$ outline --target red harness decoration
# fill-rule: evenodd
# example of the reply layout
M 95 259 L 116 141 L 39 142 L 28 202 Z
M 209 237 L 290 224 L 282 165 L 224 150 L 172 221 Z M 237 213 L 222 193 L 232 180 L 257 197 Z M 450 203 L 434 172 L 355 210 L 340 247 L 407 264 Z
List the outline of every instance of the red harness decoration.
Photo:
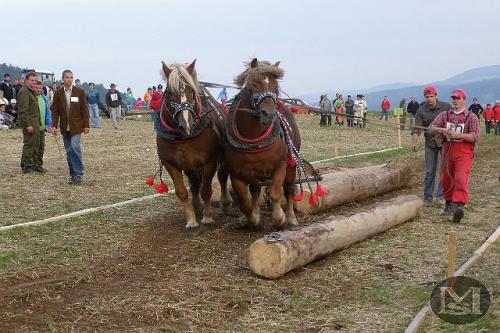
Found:
M 257 143 L 262 141 L 267 138 L 270 134 L 274 126 L 274 124 L 276 120 L 274 119 L 265 132 L 260 137 L 253 139 L 244 138 L 238 131 L 236 125 L 236 115 L 240 103 L 238 101 L 238 103 L 235 110 L 235 114 L 233 118 L 233 120 L 231 124 L 231 128 L 232 132 L 237 139 L 242 142 L 249 143 Z

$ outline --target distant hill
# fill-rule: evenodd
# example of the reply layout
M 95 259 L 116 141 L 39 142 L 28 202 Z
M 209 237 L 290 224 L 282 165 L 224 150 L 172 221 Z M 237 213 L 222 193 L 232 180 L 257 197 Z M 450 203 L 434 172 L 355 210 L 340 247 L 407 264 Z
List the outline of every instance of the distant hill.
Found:
M 471 82 L 459 84 L 446 84 L 436 83 L 432 85 L 436 87 L 438 94 L 438 98 L 444 101 L 448 101 L 452 91 L 458 87 L 464 89 L 468 96 L 468 102 L 472 102 L 472 97 L 477 97 L 481 104 L 491 103 L 500 98 L 500 78 L 485 80 L 475 82 Z M 392 90 L 386 90 L 364 94 L 369 105 L 369 109 L 380 109 L 380 103 L 384 95 L 388 95 L 393 108 L 394 107 L 398 106 L 400 101 L 403 97 L 407 97 L 408 100 L 413 96 L 417 97 L 418 102 L 423 101 L 423 89 L 428 85 L 420 85 L 416 86 Z
M 480 81 L 495 79 L 500 78 L 500 65 L 489 66 L 481 67 L 469 70 L 454 76 L 446 80 L 435 82 L 438 84 L 449 85 L 447 84 L 455 85 L 473 82 Z
M 385 85 L 381 85 L 368 89 L 355 89 L 348 91 L 340 91 L 344 95 L 350 94 L 354 96 L 359 93 L 364 94 L 369 105 L 369 109 L 380 109 L 380 103 L 384 95 L 388 95 L 393 107 L 398 105 L 403 96 L 409 99 L 413 96 L 416 96 L 418 101 L 424 100 L 422 94 L 424 86 L 431 85 L 435 86 L 438 91 L 438 97 L 442 100 L 448 101 L 452 90 L 458 87 L 463 88 L 471 101 L 473 97 L 478 97 L 481 104 L 491 103 L 500 98 L 500 65 L 493 65 L 472 69 L 456 75 L 444 80 L 431 83 L 416 85 L 404 86 L 406 83 L 398 83 Z M 335 92 L 329 91 L 300 96 L 308 102 L 317 104 L 320 94 L 327 93 L 330 97 L 335 96 Z

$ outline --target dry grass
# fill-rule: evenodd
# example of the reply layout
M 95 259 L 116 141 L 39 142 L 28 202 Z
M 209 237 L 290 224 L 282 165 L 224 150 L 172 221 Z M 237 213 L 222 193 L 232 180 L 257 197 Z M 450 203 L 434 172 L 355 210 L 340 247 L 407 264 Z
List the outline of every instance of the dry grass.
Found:
M 184 217 L 175 200 L 169 197 L 35 228 L 13 230 L 0 235 L 0 331 L 194 331 L 270 331 L 325 332 L 339 330 L 354 332 L 401 331 L 420 307 L 425 303 L 435 281 L 442 279 L 446 272 L 447 234 L 452 227 L 458 231 L 458 263 L 462 264 L 498 224 L 498 158 L 492 158 L 500 146 L 494 138 L 483 138 L 474 163 L 471 181 L 471 201 L 464 224 L 452 225 L 439 217 L 440 207 L 426 209 L 423 216 L 295 271 L 276 281 L 257 278 L 249 271 L 246 259 L 248 246 L 265 232 L 250 232 L 240 227 L 241 221 L 217 214 L 218 226 L 187 233 L 183 230 Z M 75 188 L 64 185 L 66 165 L 57 159 L 57 148 L 48 146 L 47 165 L 53 172 L 43 176 L 20 176 L 18 168 L 19 140 L 14 132 L 0 132 L 0 138 L 16 144 L 0 162 L 2 192 L 1 200 L 9 199 L 9 205 L 2 208 L 2 213 L 10 219 L 5 223 L 14 223 L 144 194 L 148 190 L 143 184 L 143 179 L 155 165 L 154 149 L 147 154 L 146 147 L 155 148 L 150 122 L 126 121 L 123 130 L 94 132 L 85 145 L 88 184 Z M 331 156 L 335 142 L 343 142 L 347 153 L 395 146 L 395 134 L 373 127 L 369 131 L 318 129 L 315 120 L 303 116 L 299 118 L 307 158 L 316 159 Z M 500 291 L 497 280 L 499 247 L 495 246 L 470 274 L 484 280 L 495 296 Z M 422 154 L 412 156 L 415 162 L 415 178 L 410 187 L 395 193 L 334 209 L 336 214 L 348 213 L 398 194 L 421 193 Z M 472 326 L 469 330 L 496 331 L 499 311 L 496 304 L 490 311 L 489 322 Z M 342 166 L 382 162 L 393 155 L 342 160 Z M 452 330 L 431 317 L 427 329 L 435 331 Z M 298 217 L 301 222 L 308 223 L 322 215 L 310 218 Z M 33 202 L 37 197 L 30 188 L 47 195 Z M 69 199 L 70 206 L 61 207 Z M 42 180 L 50 186 L 40 186 Z M 33 209 L 44 204 L 44 209 Z

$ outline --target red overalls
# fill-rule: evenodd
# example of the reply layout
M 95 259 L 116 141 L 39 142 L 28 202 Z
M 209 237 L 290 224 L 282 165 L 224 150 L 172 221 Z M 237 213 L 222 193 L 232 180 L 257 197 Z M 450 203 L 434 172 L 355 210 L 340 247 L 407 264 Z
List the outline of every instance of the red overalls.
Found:
M 460 203 L 464 205 L 468 202 L 468 181 L 474 153 L 474 143 L 466 142 L 462 140 L 460 141 L 447 140 L 443 143 L 442 162 L 442 169 L 441 176 L 443 189 L 446 201 L 450 201 L 454 203 Z M 459 122 L 450 122 L 449 117 L 449 110 L 446 117 L 446 127 L 454 131 L 458 131 L 464 134 L 465 123 L 470 113 L 466 115 L 463 113 L 459 115 Z

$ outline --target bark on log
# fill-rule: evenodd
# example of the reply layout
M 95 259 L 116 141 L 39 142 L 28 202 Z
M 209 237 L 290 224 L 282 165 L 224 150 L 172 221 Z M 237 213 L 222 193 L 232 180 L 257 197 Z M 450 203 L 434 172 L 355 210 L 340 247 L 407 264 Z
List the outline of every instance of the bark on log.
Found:
M 408 195 L 395 198 L 381 203 L 368 211 L 349 216 L 331 217 L 319 222 L 296 229 L 278 233 L 280 240 L 273 242 L 269 242 L 269 238 L 265 236 L 252 244 L 249 250 L 249 261 L 250 267 L 254 273 L 260 276 L 272 279 L 280 277 L 292 270 L 300 267 L 318 258 L 337 250 L 345 248 L 354 243 L 386 230 L 420 215 L 423 205 L 423 201 L 415 195 Z
M 327 194 L 319 199 L 319 203 L 316 207 L 308 203 L 309 191 L 305 190 L 306 194 L 304 200 L 297 202 L 296 207 L 299 212 L 306 214 L 311 214 L 326 210 L 330 208 L 351 202 L 357 201 L 398 189 L 404 187 L 409 181 L 411 174 L 410 166 L 406 162 L 401 161 L 397 161 L 386 164 L 352 169 L 348 169 L 332 173 L 324 174 L 320 185 L 327 190 Z

